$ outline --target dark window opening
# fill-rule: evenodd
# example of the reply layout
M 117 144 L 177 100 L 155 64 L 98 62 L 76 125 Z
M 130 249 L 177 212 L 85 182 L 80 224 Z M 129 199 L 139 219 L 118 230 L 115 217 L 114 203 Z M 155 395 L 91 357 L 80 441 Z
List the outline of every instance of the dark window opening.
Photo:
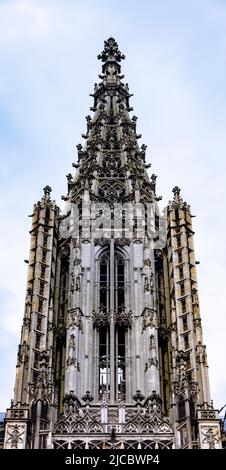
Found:
M 32 404 L 31 409 L 31 419 L 34 420 L 36 419 L 37 412 L 37 408 L 36 403 L 34 404 Z M 33 374 L 33 379 L 34 377 L 34 372 Z
M 34 368 L 37 369 L 38 369 L 39 361 L 39 353 L 35 352 L 34 355 Z
M 43 307 L 43 300 L 41 299 L 39 299 L 38 304 L 38 310 L 41 314 L 42 313 Z
M 37 322 L 36 329 L 40 331 L 41 331 L 42 327 L 42 318 L 39 314 L 37 317 Z
M 45 250 L 43 250 L 42 255 L 42 262 L 45 263 L 46 263 L 47 253 Z
M 45 277 L 45 273 L 46 269 L 45 266 L 41 266 L 41 278 L 44 278 Z
M 110 257 L 110 250 L 105 251 L 102 255 L 99 262 L 99 306 L 101 311 L 105 313 L 109 313 L 110 307 L 114 309 L 116 316 L 116 322 L 114 328 L 109 329 L 108 325 L 99 327 L 99 395 L 100 399 L 105 394 L 109 397 L 110 391 L 116 401 L 119 398 L 124 399 L 125 395 L 125 376 L 126 372 L 125 365 L 125 330 L 122 325 L 118 326 L 117 320 L 124 311 L 125 305 L 125 260 L 116 248 L 114 256 Z M 110 306 L 110 292 L 112 295 L 111 300 L 113 301 Z M 110 374 L 114 379 L 110 384 Z M 110 371 L 110 364 L 112 364 L 113 370 Z
M 183 322 L 183 330 L 186 331 L 188 329 L 187 316 L 184 316 L 182 320 Z
M 177 207 L 175 210 L 175 218 L 177 222 L 179 218 L 179 211 Z
M 195 418 L 195 406 L 193 401 L 191 399 L 189 403 L 190 412 L 190 416 L 191 418 Z
M 110 386 L 110 370 L 109 357 L 110 353 L 109 346 L 110 348 L 109 341 L 109 332 L 107 327 L 101 327 L 99 331 L 99 391 L 100 399 L 105 393 L 108 397 L 109 396 Z
M 178 263 L 182 263 L 182 253 L 180 250 L 178 253 Z
M 116 257 L 115 260 L 115 308 L 119 310 L 123 309 L 124 308 L 125 302 L 125 295 L 124 274 L 124 261 L 121 257 Z
M 36 383 L 37 383 L 38 379 L 38 377 L 39 373 L 37 371 L 33 371 L 33 382 Z
M 179 275 L 180 279 L 183 279 L 184 274 L 183 269 L 183 267 L 180 267 L 179 270 Z
M 100 307 L 106 312 L 109 308 L 109 296 L 110 276 L 110 269 L 109 256 L 108 256 L 101 258 L 100 267 Z
M 192 379 L 192 372 L 190 371 L 186 373 L 187 379 L 189 381 L 193 380 Z
M 41 414 L 41 418 L 47 420 L 48 418 L 48 404 L 46 403 L 42 403 Z
M 118 349 L 117 356 L 117 389 L 118 395 L 121 399 L 125 399 L 126 384 L 125 375 L 125 331 L 123 327 L 119 327 L 117 330 Z
M 42 281 L 40 281 L 40 288 L 39 293 L 42 297 L 44 295 L 44 291 L 45 283 Z
M 41 337 L 41 335 L 37 333 L 36 336 L 35 348 L 38 349 L 40 349 Z
M 178 411 L 179 419 L 181 419 L 185 417 L 185 404 L 183 400 L 179 400 L 178 405 Z
M 176 237 L 177 243 L 177 247 L 180 248 L 181 246 L 181 237 L 179 236 Z
M 46 222 L 49 220 L 50 216 L 50 209 L 47 207 L 45 211 L 45 218 Z
M 44 234 L 43 237 L 43 246 L 46 247 L 48 243 L 48 235 Z
M 184 346 L 185 350 L 188 349 L 189 349 L 189 335 L 187 334 L 185 335 L 184 336 Z
M 181 292 L 181 296 L 185 295 L 185 287 L 184 283 L 181 283 L 180 288 Z

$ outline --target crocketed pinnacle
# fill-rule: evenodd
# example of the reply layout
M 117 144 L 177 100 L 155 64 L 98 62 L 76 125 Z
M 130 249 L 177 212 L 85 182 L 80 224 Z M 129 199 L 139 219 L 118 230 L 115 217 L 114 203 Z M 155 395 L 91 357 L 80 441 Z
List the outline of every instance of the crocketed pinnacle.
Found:
M 78 169 L 73 180 L 71 174 L 67 175 L 68 185 L 68 195 L 72 201 L 78 201 L 84 189 L 89 189 L 91 198 L 104 200 L 106 192 L 105 185 L 110 187 L 112 200 L 114 186 L 119 188 L 114 190 L 116 200 L 132 200 L 135 196 L 139 198 L 137 190 L 141 188 L 147 199 L 154 197 L 156 176 L 151 177 L 151 182 L 146 169 L 151 166 L 145 164 L 146 145 L 139 146 L 138 141 L 143 135 L 137 133 L 137 117 L 129 115 L 133 109 L 130 105 L 130 95 L 128 84 L 123 82 L 124 75 L 121 75 L 121 61 L 126 57 L 121 52 L 115 39 L 111 37 L 104 42 L 104 50 L 96 57 L 103 62 L 102 72 L 99 76 L 100 82 L 94 84 L 94 90 L 91 95 L 94 101 L 90 109 L 93 113 L 92 116 L 86 115 L 87 130 L 82 136 L 85 140 L 85 146 L 77 145 L 78 153 L 78 163 L 73 165 Z

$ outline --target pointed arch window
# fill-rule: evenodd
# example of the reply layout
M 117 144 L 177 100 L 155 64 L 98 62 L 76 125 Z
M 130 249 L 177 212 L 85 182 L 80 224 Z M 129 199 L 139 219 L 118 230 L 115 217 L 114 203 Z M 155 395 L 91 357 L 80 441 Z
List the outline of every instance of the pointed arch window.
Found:
M 114 297 L 114 303 L 115 309 L 120 311 L 124 308 L 125 302 L 125 261 L 121 254 L 120 254 L 116 252 L 114 259 L 114 276 L 115 280 Z
M 106 251 L 100 260 L 99 269 L 99 301 L 100 307 L 105 313 L 109 311 L 110 307 L 110 284 L 111 278 L 110 273 L 111 275 L 110 264 L 110 255 L 109 251 Z
M 99 259 L 98 268 L 98 289 L 99 309 L 101 320 L 98 331 L 99 347 L 99 397 L 101 398 L 104 394 L 108 397 L 115 401 L 125 397 L 126 369 L 126 333 L 124 324 L 117 322 L 118 317 L 125 311 L 125 259 L 122 253 L 114 246 L 103 251 Z M 112 312 L 111 316 L 107 315 Z

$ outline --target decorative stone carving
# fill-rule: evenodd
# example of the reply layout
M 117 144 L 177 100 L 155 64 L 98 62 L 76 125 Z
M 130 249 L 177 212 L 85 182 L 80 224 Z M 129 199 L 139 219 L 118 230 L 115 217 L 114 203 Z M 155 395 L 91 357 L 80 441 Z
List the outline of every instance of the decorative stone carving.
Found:
M 193 288 L 192 291 L 192 300 L 193 306 L 199 306 L 199 302 L 198 293 L 197 289 Z
M 83 331 L 83 327 L 82 320 L 83 315 L 81 309 L 78 307 L 76 307 L 68 310 L 67 325 L 67 327 L 72 328 L 79 327 L 77 328 L 81 331 Z
M 219 448 L 220 435 L 219 432 L 219 427 L 217 424 L 216 426 L 212 425 L 202 425 L 201 428 L 201 434 L 202 446 L 203 448 L 214 449 Z
M 77 413 L 80 408 L 81 408 L 81 404 L 79 400 L 72 390 L 70 393 L 65 395 L 64 400 L 63 398 L 64 412 L 66 415 L 72 413 Z
M 121 247 L 125 246 L 129 246 L 131 242 L 131 240 L 127 238 L 115 238 L 114 241 L 115 246 L 121 246 Z
M 86 391 L 85 395 L 82 397 L 82 399 L 86 404 L 90 404 L 94 399 L 90 392 L 91 391 Z
M 125 307 L 123 307 L 116 313 L 114 312 L 115 323 L 120 326 L 131 327 L 133 319 L 133 313 L 131 309 L 129 312 L 126 312 Z
M 76 291 L 80 291 L 81 289 L 81 283 L 80 276 L 77 276 L 76 278 L 75 285 L 75 289 Z
M 66 361 L 66 365 L 67 367 L 72 366 L 74 366 L 79 372 L 80 370 L 80 365 L 76 358 L 69 356 Z
M 157 367 L 158 365 L 158 361 L 156 357 L 151 357 L 153 358 L 149 358 L 147 362 L 146 361 L 144 371 L 147 372 L 150 367 L 153 366 Z
M 145 397 L 144 396 L 141 392 L 140 390 L 137 390 L 135 395 L 132 397 L 135 401 L 137 406 L 138 405 L 141 405 L 143 400 L 144 400 Z
M 198 383 L 192 380 L 188 381 L 186 376 L 184 376 L 181 381 L 178 381 L 174 382 L 173 387 L 175 393 L 178 398 L 178 399 L 182 400 L 189 399 L 193 401 L 197 400 L 198 388 Z
M 151 268 L 151 259 L 150 258 L 146 258 L 143 263 L 144 268 L 145 267 L 147 267 Z
M 142 316 L 143 319 L 142 332 L 148 327 L 155 328 L 157 327 L 156 317 L 156 313 L 155 310 L 147 308 L 145 308 L 141 316 Z
M 110 38 L 106 41 L 104 41 L 104 49 L 101 54 L 98 55 L 98 59 L 100 59 L 104 62 L 106 62 L 109 60 L 115 59 L 118 63 L 119 62 L 123 59 L 125 59 L 125 55 L 120 52 L 118 48 L 118 45 L 114 38 Z
M 156 339 L 154 335 L 152 334 L 149 339 L 149 348 L 150 350 L 153 349 L 155 350 L 156 348 Z
M 109 431 L 110 432 L 113 426 L 117 425 L 119 422 L 119 420 L 118 409 L 109 409 L 108 412 L 108 422 L 110 426 Z
M 93 326 L 95 327 L 106 326 L 110 324 L 111 314 L 111 312 L 106 313 L 101 307 L 100 308 L 99 312 L 95 312 L 95 311 L 92 312 L 92 316 Z
M 106 246 L 110 245 L 110 239 L 108 238 L 106 238 L 102 236 L 102 237 L 94 239 L 94 245 L 98 245 L 104 247 L 102 246 Z
M 43 189 L 44 193 L 44 195 L 49 197 L 51 192 L 52 192 L 52 188 L 51 187 L 47 185 L 47 187 L 46 185 Z
M 152 272 L 150 276 L 145 275 L 144 280 L 144 291 L 148 291 L 152 293 L 153 293 L 154 284 L 153 277 L 154 279 L 154 275 Z
M 201 318 L 194 318 L 194 324 L 195 328 L 201 328 Z
M 28 417 L 28 409 L 15 408 L 11 408 L 7 410 L 7 418 L 15 419 L 20 420 L 29 418 Z
M 199 364 L 204 364 L 202 365 L 207 366 L 207 361 L 206 346 L 201 344 L 200 340 L 196 347 L 196 359 Z
M 26 425 L 24 424 L 20 424 L 14 423 L 16 424 L 9 424 L 8 422 L 6 429 L 5 446 L 6 450 L 7 448 L 16 449 L 20 449 L 25 448 L 25 441 Z
M 54 434 L 71 434 L 78 433 L 76 434 L 103 433 L 104 431 L 103 427 L 100 421 L 100 415 L 96 412 L 90 408 L 85 411 L 85 413 L 81 416 L 77 413 L 70 411 L 65 417 L 58 421 L 54 429 Z
M 52 381 L 48 378 L 49 356 L 49 351 L 44 350 L 39 353 L 38 364 L 38 371 L 36 379 L 32 382 L 28 384 L 29 397 L 34 403 L 37 399 L 41 399 L 45 403 L 50 403 L 53 397 L 54 387 Z
M 198 417 L 202 419 L 209 420 L 216 419 L 218 418 L 218 414 L 216 410 L 211 410 L 211 409 L 209 410 L 202 410 L 198 411 Z
M 158 395 L 154 392 L 145 400 L 144 405 L 145 409 L 139 408 L 131 414 L 126 412 L 126 422 L 124 426 L 122 431 L 126 433 L 136 434 L 145 433 L 155 435 L 161 434 L 165 434 L 171 437 L 170 441 L 172 446 L 173 440 L 173 430 L 169 423 L 167 419 L 162 417 L 161 409 L 162 401 Z
M 56 334 L 56 338 L 58 343 L 64 343 L 66 338 L 66 327 L 64 322 L 61 318 L 60 320 L 56 328 L 55 327 Z

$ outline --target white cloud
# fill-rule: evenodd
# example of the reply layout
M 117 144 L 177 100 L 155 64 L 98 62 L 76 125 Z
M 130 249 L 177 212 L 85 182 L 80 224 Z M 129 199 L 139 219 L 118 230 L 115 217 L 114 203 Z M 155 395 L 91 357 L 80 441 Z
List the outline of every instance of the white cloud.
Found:
M 8 43 L 8 45 L 15 43 L 18 45 L 18 41 L 27 41 L 43 38 L 51 31 L 53 24 L 49 10 L 45 6 L 42 2 L 37 2 L 26 0 L 19 0 L 15 1 L 11 1 L 0 4 L 0 39 Z

